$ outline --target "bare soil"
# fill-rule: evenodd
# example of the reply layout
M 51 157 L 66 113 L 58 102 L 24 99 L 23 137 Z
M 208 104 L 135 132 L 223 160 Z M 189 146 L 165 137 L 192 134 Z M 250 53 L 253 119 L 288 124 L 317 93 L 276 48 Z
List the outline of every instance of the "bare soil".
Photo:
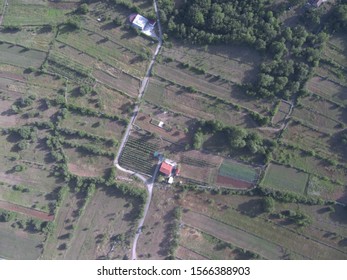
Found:
M 218 175 L 217 178 L 216 183 L 221 186 L 228 187 L 233 187 L 243 189 L 248 189 L 253 187 L 253 184 L 243 181 L 220 175 Z
M 50 215 L 47 213 L 33 209 L 10 203 L 5 201 L 0 201 L 0 208 L 1 208 L 5 210 L 21 213 L 31 217 L 39 219 L 45 221 L 53 221 L 54 219 L 54 215 Z

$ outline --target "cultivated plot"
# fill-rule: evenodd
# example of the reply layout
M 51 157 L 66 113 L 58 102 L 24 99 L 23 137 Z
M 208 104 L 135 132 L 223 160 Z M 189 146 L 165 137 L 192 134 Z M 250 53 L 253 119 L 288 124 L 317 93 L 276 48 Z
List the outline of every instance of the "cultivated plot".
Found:
M 263 180 L 261 184 L 266 187 L 292 192 L 296 192 L 300 194 L 304 194 L 308 180 L 308 174 L 298 170 L 291 168 L 275 164 L 270 164 L 267 169 Z

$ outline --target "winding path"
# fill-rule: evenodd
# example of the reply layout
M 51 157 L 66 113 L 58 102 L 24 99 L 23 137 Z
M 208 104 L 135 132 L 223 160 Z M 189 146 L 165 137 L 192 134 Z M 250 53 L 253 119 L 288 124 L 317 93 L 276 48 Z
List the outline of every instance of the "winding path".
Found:
M 124 147 L 129 137 L 132 127 L 133 126 L 139 111 L 139 105 L 136 105 L 133 111 L 133 114 L 127 127 L 124 135 L 119 147 L 118 152 L 116 156 L 114 161 L 114 165 L 117 169 L 129 174 L 133 175 L 139 178 L 146 185 L 148 193 L 147 200 L 146 202 L 142 219 L 139 222 L 137 230 L 134 239 L 132 247 L 132 259 L 137 259 L 136 249 L 139 236 L 140 236 L 143 225 L 148 212 L 152 197 L 153 188 L 154 182 L 158 172 L 161 161 L 159 160 L 155 170 L 151 178 L 147 179 L 142 175 L 130 170 L 123 168 L 119 163 L 119 159 L 122 153 Z M 159 42 L 153 55 L 141 84 L 137 101 L 141 100 L 144 94 L 148 84 L 151 72 L 157 56 L 159 53 L 162 46 L 162 31 L 160 23 L 158 10 L 157 5 L 157 1 L 155 0 L 153 2 L 155 11 L 157 16 L 158 29 L 159 31 L 158 42 Z

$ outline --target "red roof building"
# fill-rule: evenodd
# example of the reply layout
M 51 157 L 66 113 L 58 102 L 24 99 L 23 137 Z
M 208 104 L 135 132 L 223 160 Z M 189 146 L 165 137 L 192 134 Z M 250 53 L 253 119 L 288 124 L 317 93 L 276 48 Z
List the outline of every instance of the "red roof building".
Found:
M 168 163 L 164 161 L 165 162 L 162 162 L 161 166 L 159 171 L 162 173 L 167 176 L 171 176 L 173 169 L 174 166 L 173 166 Z

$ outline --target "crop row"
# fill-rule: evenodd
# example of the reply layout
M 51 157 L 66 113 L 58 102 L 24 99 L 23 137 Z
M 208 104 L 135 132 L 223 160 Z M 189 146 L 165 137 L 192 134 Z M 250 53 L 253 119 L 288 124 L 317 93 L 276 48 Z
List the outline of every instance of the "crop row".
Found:
M 127 145 L 130 145 L 136 147 L 140 147 L 147 148 L 152 151 L 155 151 L 157 149 L 157 145 L 156 145 L 152 143 L 144 142 L 143 140 L 133 139 L 135 138 L 130 138 L 127 143 Z

